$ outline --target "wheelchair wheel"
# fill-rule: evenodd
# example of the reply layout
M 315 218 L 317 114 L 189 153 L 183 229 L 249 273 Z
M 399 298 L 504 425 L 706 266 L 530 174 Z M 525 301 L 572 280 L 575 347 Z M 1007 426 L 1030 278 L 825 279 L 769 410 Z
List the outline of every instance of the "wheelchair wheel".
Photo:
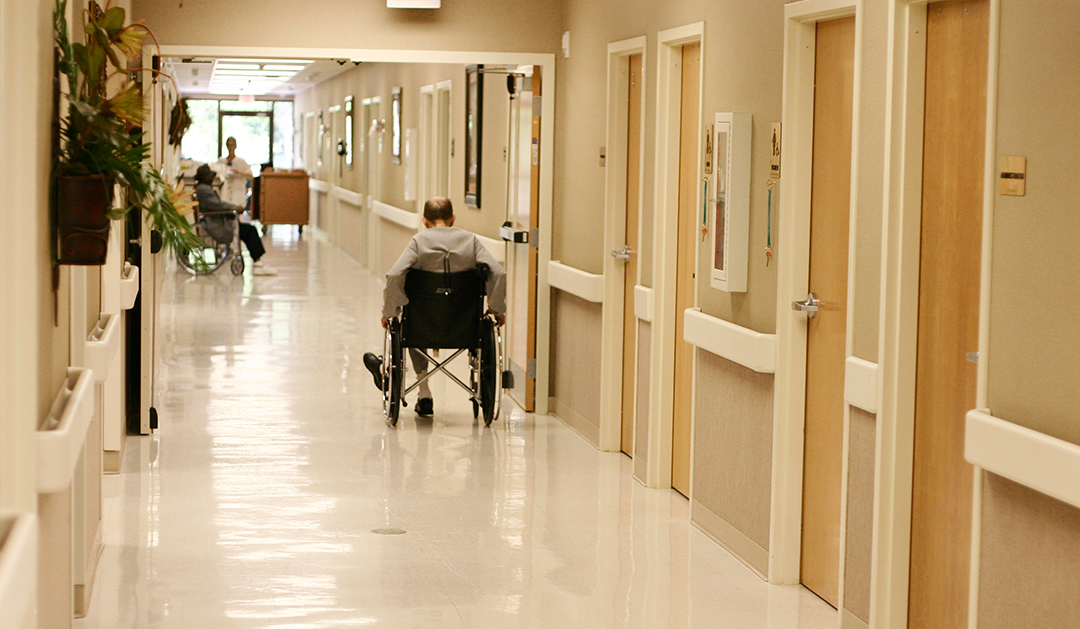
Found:
M 400 411 L 404 374 L 403 350 L 401 346 L 401 337 L 395 320 L 385 334 L 382 371 L 383 377 L 383 401 L 384 417 L 391 426 L 396 426 Z
M 244 272 L 245 264 L 242 255 L 234 255 L 230 263 L 230 269 L 233 275 L 240 275 Z
M 480 392 L 480 403 L 483 413 L 485 425 L 489 426 L 498 414 L 499 377 L 500 373 L 495 323 L 489 318 L 484 318 L 481 323 L 479 384 Z
M 180 266 L 193 275 L 210 274 L 217 270 L 229 256 L 230 248 L 228 244 L 218 244 L 214 246 L 207 246 L 197 249 L 189 249 L 184 252 L 177 252 L 177 261 Z M 200 264 L 200 257 L 205 264 Z

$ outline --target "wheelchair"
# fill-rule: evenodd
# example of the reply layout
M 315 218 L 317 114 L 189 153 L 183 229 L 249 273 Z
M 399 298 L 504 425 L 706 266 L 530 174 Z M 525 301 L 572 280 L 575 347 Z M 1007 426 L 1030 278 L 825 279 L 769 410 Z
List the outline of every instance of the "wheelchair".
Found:
M 227 262 L 233 275 L 242 275 L 245 266 L 239 234 L 239 217 L 236 211 L 231 210 L 208 212 L 195 209 L 194 231 L 204 245 L 199 249 L 191 249 L 185 252 L 178 252 L 177 259 L 180 266 L 193 275 L 213 273 Z M 197 264 L 200 257 L 205 265 Z
M 401 406 L 405 405 L 404 397 L 440 370 L 470 394 L 474 420 L 482 414 L 486 427 L 500 414 L 503 374 L 502 339 L 494 316 L 485 314 L 485 290 L 486 268 L 482 266 L 476 269 L 452 273 L 411 270 L 406 274 L 405 291 L 408 301 L 401 314 L 390 321 L 384 339 L 384 350 L 382 356 L 382 385 L 384 417 L 391 426 L 396 426 Z M 404 384 L 407 369 L 405 355 L 406 349 L 414 349 L 423 353 L 430 365 L 426 376 L 406 389 Z M 470 372 L 468 385 L 447 370 L 448 363 L 466 352 L 469 358 Z M 429 350 L 455 350 L 447 359 L 439 361 L 429 354 Z

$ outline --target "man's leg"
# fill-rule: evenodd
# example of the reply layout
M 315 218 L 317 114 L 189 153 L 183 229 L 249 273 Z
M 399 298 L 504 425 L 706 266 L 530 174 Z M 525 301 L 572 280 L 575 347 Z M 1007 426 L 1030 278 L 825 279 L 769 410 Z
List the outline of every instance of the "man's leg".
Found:
M 427 373 L 428 365 L 428 361 L 420 350 L 413 348 L 409 348 L 409 352 L 417 379 L 423 378 Z M 424 381 L 419 384 L 418 389 L 418 398 L 421 399 L 432 397 L 428 381 Z

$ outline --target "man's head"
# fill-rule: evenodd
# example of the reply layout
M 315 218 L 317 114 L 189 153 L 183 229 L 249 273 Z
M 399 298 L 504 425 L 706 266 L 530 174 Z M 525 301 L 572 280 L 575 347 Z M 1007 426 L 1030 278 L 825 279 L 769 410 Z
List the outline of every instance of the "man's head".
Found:
M 445 197 L 434 197 L 425 202 L 423 216 L 425 222 L 430 227 L 441 221 L 447 226 L 452 226 L 455 218 L 451 200 Z
M 207 164 L 203 164 L 196 170 L 195 179 L 197 183 L 212 185 L 216 175 L 212 168 Z

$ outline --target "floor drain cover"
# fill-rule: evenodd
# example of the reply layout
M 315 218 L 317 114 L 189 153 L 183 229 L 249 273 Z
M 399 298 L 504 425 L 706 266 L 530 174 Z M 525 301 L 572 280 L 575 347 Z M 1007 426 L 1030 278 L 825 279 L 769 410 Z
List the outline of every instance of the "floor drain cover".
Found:
M 395 528 L 380 528 L 372 530 L 373 533 L 383 535 L 399 535 L 407 533 L 404 529 Z

